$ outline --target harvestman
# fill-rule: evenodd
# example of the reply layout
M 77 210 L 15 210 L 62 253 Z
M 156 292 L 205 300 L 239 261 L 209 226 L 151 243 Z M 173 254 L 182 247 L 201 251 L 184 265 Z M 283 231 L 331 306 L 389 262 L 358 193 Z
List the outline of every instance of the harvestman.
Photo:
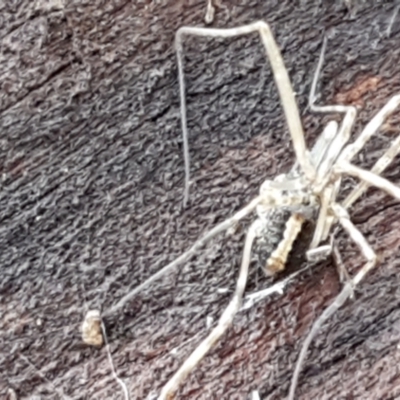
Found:
M 292 214 L 287 222 L 284 237 L 275 252 L 276 259 L 272 263 L 280 262 L 282 267 L 304 220 L 316 218 L 316 227 L 307 255 L 308 259 L 326 253 L 327 246 L 321 246 L 331 235 L 332 225 L 338 222 L 356 244 L 368 262 L 352 277 L 346 280 L 342 290 L 333 302 L 316 321 L 305 341 L 298 359 L 290 388 L 289 399 L 293 399 L 302 364 L 311 341 L 322 325 L 352 294 L 355 287 L 376 264 L 378 258 L 362 234 L 352 223 L 346 210 L 372 185 L 385 191 L 400 200 L 400 189 L 379 175 L 389 164 L 400 150 L 400 137 L 396 138 L 391 145 L 375 164 L 370 172 L 354 166 L 351 161 L 361 150 L 369 139 L 377 132 L 384 121 L 400 104 L 400 95 L 394 95 L 366 126 L 353 143 L 347 145 L 356 117 L 356 107 L 340 105 L 318 106 L 314 104 L 318 76 L 322 66 L 325 42 L 311 88 L 309 104 L 312 111 L 324 113 L 343 113 L 344 117 L 340 125 L 333 121 L 326 125 L 310 153 L 306 148 L 303 129 L 293 90 L 281 54 L 268 24 L 262 20 L 248 25 L 229 29 L 182 27 L 177 31 L 176 42 L 180 90 L 183 138 L 185 161 L 185 188 L 184 201 L 187 202 L 189 193 L 189 161 L 185 95 L 182 54 L 182 36 L 187 35 L 228 38 L 254 33 L 259 34 L 270 62 L 296 155 L 296 164 L 288 174 L 264 182 L 260 189 L 260 194 L 241 210 L 206 233 L 190 249 L 121 299 L 117 304 L 102 315 L 112 314 L 143 288 L 188 258 L 215 236 L 233 226 L 245 216 L 256 210 L 257 218 L 251 225 L 246 235 L 241 266 L 233 298 L 221 316 L 217 325 L 192 353 L 162 389 L 159 400 L 173 398 L 180 385 L 231 324 L 235 315 L 240 308 L 247 279 L 253 241 L 263 235 L 273 212 L 280 209 L 289 210 Z M 361 181 L 340 205 L 336 200 L 343 174 L 354 176 Z

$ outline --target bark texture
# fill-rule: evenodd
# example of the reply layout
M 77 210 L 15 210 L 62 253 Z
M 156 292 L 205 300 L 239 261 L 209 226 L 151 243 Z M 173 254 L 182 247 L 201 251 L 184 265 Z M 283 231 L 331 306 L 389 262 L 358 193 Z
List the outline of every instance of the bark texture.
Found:
M 111 374 L 105 349 L 84 346 L 79 331 L 86 309 L 107 310 L 123 296 L 189 247 L 201 234 L 254 198 L 262 181 L 289 170 L 295 158 L 269 65 L 257 35 L 235 40 L 186 39 L 185 55 L 192 181 L 190 207 L 182 208 L 184 174 L 174 33 L 182 25 L 204 26 L 205 0 L 44 1 L 19 0 L 0 2 L 0 180 L 0 397 L 11 396 L 12 389 L 19 399 L 122 399 L 123 393 Z M 352 104 L 360 107 L 355 135 L 400 88 L 400 15 L 391 23 L 398 4 L 393 1 L 250 1 L 222 1 L 223 8 L 218 8 L 213 27 L 231 27 L 261 19 L 269 22 L 279 44 L 294 87 L 304 123 L 307 143 L 310 147 L 330 117 L 309 113 L 307 98 L 324 34 L 329 40 L 320 85 L 320 104 Z M 400 240 L 399 203 L 378 190 L 371 190 L 351 209 L 351 217 L 380 256 L 380 264 L 356 290 L 356 296 L 326 324 L 311 347 L 298 387 L 298 399 L 400 399 L 400 293 L 399 288 Z M 189 262 L 154 284 L 105 321 L 115 366 L 134 400 L 157 392 L 208 331 L 207 320 L 217 321 L 233 292 L 241 256 L 247 219 L 232 237 L 221 235 Z M 285 399 L 297 356 L 313 321 L 340 291 L 340 285 L 333 263 L 328 259 L 294 281 L 282 296 L 274 296 L 239 314 L 219 345 L 209 353 L 180 390 L 179 399 L 248 399 L 252 390 L 258 390 L 262 399 Z M 386 123 L 356 162 L 366 168 L 399 133 L 400 111 Z M 344 234 L 338 236 L 342 254 L 350 272 L 362 266 L 363 258 Z M 246 292 L 262 289 L 271 283 L 258 268 L 252 268 Z M 400 184 L 399 157 L 384 175 Z M 294 268 L 301 267 L 302 237 L 289 263 Z

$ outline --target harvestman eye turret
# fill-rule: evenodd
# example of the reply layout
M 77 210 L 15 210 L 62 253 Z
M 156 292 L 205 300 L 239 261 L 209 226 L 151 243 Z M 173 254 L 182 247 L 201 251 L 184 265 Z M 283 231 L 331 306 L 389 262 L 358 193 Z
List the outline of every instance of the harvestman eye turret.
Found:
M 253 241 L 266 236 L 269 224 L 281 209 L 291 212 L 286 224 L 283 239 L 267 261 L 266 268 L 272 271 L 281 270 L 305 219 L 316 219 L 316 226 L 307 257 L 311 259 L 330 249 L 326 242 L 332 234 L 332 226 L 339 223 L 358 247 L 367 260 L 365 264 L 352 278 L 348 278 L 336 299 L 322 314 L 313 325 L 300 353 L 290 388 L 289 399 L 293 399 L 302 364 L 311 341 L 322 325 L 352 294 L 355 287 L 376 264 L 377 257 L 362 234 L 350 220 L 347 210 L 365 191 L 371 185 L 381 189 L 400 200 L 400 189 L 389 181 L 379 176 L 400 151 L 400 137 L 396 138 L 369 172 L 350 163 L 380 127 L 384 121 L 400 105 L 400 95 L 394 95 L 366 126 L 353 142 L 348 144 L 357 113 L 355 107 L 339 105 L 320 106 L 314 105 L 317 80 L 322 66 L 325 47 L 325 40 L 310 92 L 309 104 L 312 111 L 323 113 L 339 113 L 345 115 L 340 125 L 332 121 L 326 125 L 310 153 L 306 148 L 303 129 L 293 90 L 280 52 L 268 24 L 262 21 L 251 24 L 229 29 L 181 27 L 176 34 L 176 43 L 181 101 L 181 112 L 185 168 L 185 180 L 184 203 L 188 201 L 190 175 L 184 77 L 182 39 L 185 35 L 228 38 L 258 33 L 271 66 L 296 155 L 296 162 L 291 171 L 274 179 L 263 183 L 258 196 L 238 212 L 203 235 L 190 249 L 121 299 L 115 306 L 105 312 L 103 316 L 113 314 L 143 288 L 189 258 L 207 242 L 255 210 L 258 217 L 249 228 L 245 240 L 242 261 L 234 295 L 215 328 L 198 346 L 166 384 L 159 395 L 159 400 L 172 399 L 183 381 L 230 326 L 241 304 L 247 280 Z M 342 203 L 336 201 L 343 175 L 350 175 L 359 179 L 360 183 L 356 186 Z

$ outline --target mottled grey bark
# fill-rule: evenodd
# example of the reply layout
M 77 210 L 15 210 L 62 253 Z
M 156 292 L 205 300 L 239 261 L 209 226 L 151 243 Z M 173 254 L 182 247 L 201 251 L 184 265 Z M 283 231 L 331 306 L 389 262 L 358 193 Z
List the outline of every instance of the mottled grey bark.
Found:
M 13 388 L 19 398 L 121 399 L 123 393 L 111 376 L 105 350 L 86 347 L 81 341 L 79 327 L 87 308 L 106 309 L 190 246 L 205 231 L 254 198 L 262 181 L 289 169 L 295 158 L 269 66 L 257 36 L 238 40 L 188 39 L 185 49 L 192 184 L 189 208 L 182 209 L 183 171 L 177 73 L 173 43 L 176 30 L 183 25 L 203 25 L 205 0 L 63 2 L 4 1 L 0 8 L 1 57 L 0 62 L 0 165 L 2 178 L 0 196 L 0 398 Z M 311 114 L 307 107 L 307 97 L 324 33 L 330 38 L 320 86 L 320 102 L 358 105 L 361 111 L 354 134 L 400 89 L 400 15 L 386 34 L 397 4 L 392 1 L 353 1 L 350 12 L 343 1 L 225 1 L 212 26 L 229 27 L 262 19 L 269 22 L 279 42 L 296 94 L 310 146 L 329 117 Z M 372 190 L 352 208 L 351 216 L 381 258 L 380 265 L 356 291 L 356 296 L 326 325 L 313 344 L 300 379 L 299 399 L 394 399 L 400 397 L 399 351 L 400 325 L 398 203 L 379 191 Z M 134 298 L 125 309 L 105 320 L 115 365 L 134 399 L 144 399 L 151 391 L 158 391 L 207 331 L 207 316 L 217 321 L 235 286 L 247 220 L 234 236 L 218 238 L 199 255 Z M 240 314 L 220 344 L 203 361 L 179 392 L 180 399 L 245 399 L 257 388 L 263 400 L 285 398 L 297 356 L 313 321 L 341 289 L 335 268 L 329 259 L 297 279 L 282 296 L 275 296 Z M 400 133 L 398 112 L 372 141 L 358 165 L 369 166 L 389 140 Z M 350 272 L 360 267 L 364 261 L 344 234 L 338 237 L 343 256 Z M 247 291 L 252 292 L 270 285 L 259 269 L 252 268 Z M 291 260 L 291 269 L 301 267 L 305 238 L 300 238 Z M 399 160 L 395 160 L 385 175 L 397 184 L 400 180 Z

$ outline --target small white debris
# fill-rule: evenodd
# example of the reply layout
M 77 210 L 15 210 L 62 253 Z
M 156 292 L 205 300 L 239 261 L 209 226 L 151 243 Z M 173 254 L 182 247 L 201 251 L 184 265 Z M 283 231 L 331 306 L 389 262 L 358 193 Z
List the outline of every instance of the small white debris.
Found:
M 11 400 L 17 400 L 17 396 L 15 392 L 12 388 L 8 388 L 7 395 L 8 393 L 8 399 Z
M 81 327 L 82 338 L 83 342 L 89 345 L 94 346 L 103 346 L 103 338 L 101 326 L 101 316 L 99 310 L 89 310 L 86 315 Z
M 271 287 L 261 291 L 248 295 L 245 300 L 241 308 L 241 310 L 245 310 L 252 307 L 254 304 L 269 296 L 274 293 L 277 293 L 281 295 L 283 294 L 283 290 L 285 287 L 287 282 L 283 281 L 279 282 Z
M 215 8 L 213 5 L 212 0 L 208 0 L 207 2 L 207 6 L 205 18 L 205 22 L 206 24 L 210 24 L 213 22 L 215 14 Z
M 260 396 L 258 391 L 257 390 L 253 390 L 255 391 L 252 391 L 251 398 L 251 400 L 260 400 Z
M 241 311 L 251 308 L 254 304 L 275 293 L 282 295 L 287 284 L 294 278 L 306 270 L 311 266 L 307 265 L 306 267 L 292 274 L 285 279 L 277 283 L 270 287 L 258 292 L 250 294 L 245 298 L 242 306 L 240 310 Z

